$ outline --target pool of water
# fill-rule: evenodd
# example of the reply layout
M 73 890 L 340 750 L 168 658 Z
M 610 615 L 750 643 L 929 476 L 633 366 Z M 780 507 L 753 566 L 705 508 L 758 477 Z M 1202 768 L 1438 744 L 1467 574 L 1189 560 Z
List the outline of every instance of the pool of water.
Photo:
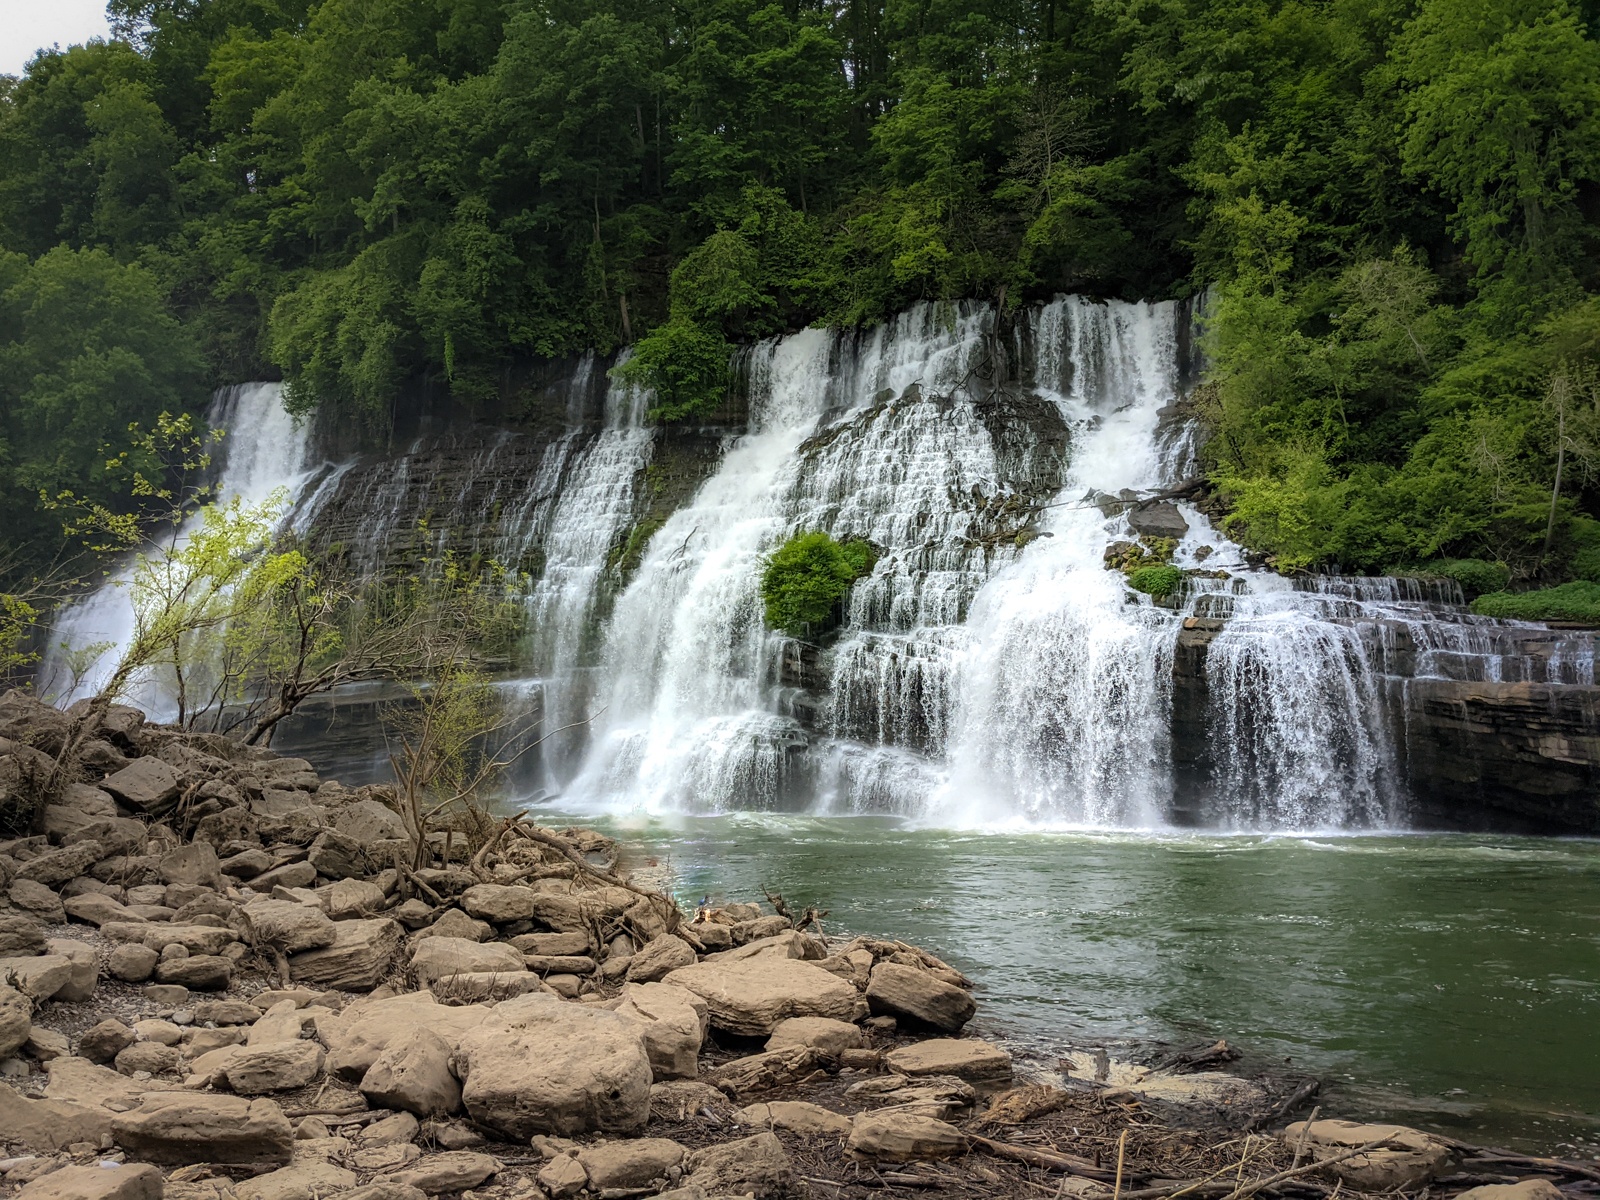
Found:
M 944 956 L 978 981 L 982 1026 L 1045 1052 L 1069 1042 L 1152 1040 L 1188 1044 L 1224 1037 L 1247 1051 L 1257 1067 L 1270 1062 L 1325 1077 L 1324 1108 L 1328 1114 L 1404 1120 L 1473 1141 L 1589 1156 L 1600 1153 L 1600 841 L 1469 835 L 1282 836 L 1112 832 L 989 834 L 915 828 L 886 819 L 747 814 L 710 817 L 597 817 L 540 812 L 547 822 L 578 820 L 618 836 L 633 856 L 659 857 L 681 901 L 758 899 L 762 887 L 829 911 L 828 933 L 874 933 L 909 940 Z

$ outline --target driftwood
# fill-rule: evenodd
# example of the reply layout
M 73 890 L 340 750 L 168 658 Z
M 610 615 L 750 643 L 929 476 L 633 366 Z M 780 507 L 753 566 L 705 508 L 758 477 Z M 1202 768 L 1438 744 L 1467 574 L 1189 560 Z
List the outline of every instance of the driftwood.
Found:
M 1078 1176 L 1104 1182 L 1114 1182 L 1115 1174 L 1101 1168 L 1089 1160 L 1055 1151 L 1047 1151 L 999 1141 L 975 1135 L 968 1135 L 968 1144 L 980 1147 L 996 1155 L 1031 1166 Z

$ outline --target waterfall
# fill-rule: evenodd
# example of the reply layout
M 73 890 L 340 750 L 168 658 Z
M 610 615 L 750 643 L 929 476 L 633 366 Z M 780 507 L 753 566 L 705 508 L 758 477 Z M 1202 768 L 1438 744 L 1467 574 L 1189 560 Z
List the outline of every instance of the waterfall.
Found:
M 309 428 L 284 409 L 281 384 L 256 382 L 220 389 L 207 412 L 208 425 L 225 433 L 215 458 L 217 501 L 225 503 L 237 498 L 247 506 L 264 505 L 281 489 L 290 503 L 279 519 L 287 527 L 314 519 L 316 507 L 329 493 L 335 473 L 327 464 L 312 461 Z M 112 573 L 98 588 L 58 613 L 39 677 L 41 693 L 63 704 L 96 694 L 110 678 L 133 639 L 135 617 L 128 589 L 134 571 L 131 562 Z M 159 679 L 147 678 L 138 682 L 130 698 L 158 717 L 170 714 L 172 701 Z

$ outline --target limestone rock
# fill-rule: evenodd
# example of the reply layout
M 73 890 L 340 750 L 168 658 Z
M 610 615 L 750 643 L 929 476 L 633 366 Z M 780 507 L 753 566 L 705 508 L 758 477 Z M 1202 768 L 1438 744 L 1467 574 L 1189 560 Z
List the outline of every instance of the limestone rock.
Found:
M 164 1182 L 160 1171 L 147 1164 L 106 1164 L 96 1163 L 85 1166 L 72 1166 L 53 1172 L 27 1185 L 17 1193 L 17 1200 L 163 1200 Z
M 258 942 L 278 948 L 287 955 L 332 946 L 337 935 L 334 921 L 320 908 L 288 901 L 272 899 L 256 899 L 245 905 L 240 912 Z
M 72 981 L 74 964 L 65 956 L 49 954 L 26 957 L 0 958 L 0 980 L 6 980 L 32 1000 L 41 1002 L 53 997 Z
M 338 1200 L 426 1200 L 426 1193 L 420 1189 L 409 1184 L 397 1182 L 377 1182 L 342 1194 Z
M 493 924 L 502 924 L 528 919 L 533 915 L 536 893 L 529 887 L 486 883 L 470 887 L 461 895 L 460 902 L 464 910 L 472 916 Z
M 359 1082 L 391 1041 L 415 1026 L 423 1025 L 441 1037 L 455 1049 L 464 1035 L 482 1023 L 492 1010 L 481 1006 L 450 1007 L 437 1004 L 431 994 L 424 992 L 358 1002 L 336 1018 L 318 1023 L 319 1035 L 329 1048 L 328 1069 L 351 1082 Z
M 311 1041 L 297 1040 L 242 1047 L 231 1057 L 225 1074 L 231 1087 L 238 1095 L 256 1095 L 302 1087 L 314 1080 L 322 1070 L 324 1053 L 320 1046 Z
M 367 862 L 363 844 L 358 840 L 335 830 L 327 830 L 317 836 L 309 849 L 307 860 L 319 874 L 330 879 L 339 880 L 366 875 Z
M 469 972 L 447 976 L 433 981 L 428 987 L 436 998 L 454 1005 L 497 1002 L 544 989 L 540 979 L 536 974 L 525 970 L 519 973 L 485 972 Z
M 696 964 L 696 953 L 682 938 L 669 934 L 654 939 L 630 958 L 626 975 L 627 981 L 635 983 L 645 983 L 661 981 L 672 970 Z
M 872 970 L 866 996 L 872 1011 L 915 1020 L 947 1033 L 956 1034 L 976 1012 L 976 1003 L 968 992 L 917 968 L 890 962 L 881 962 Z
M 401 925 L 387 918 L 335 922 L 336 937 L 333 943 L 325 948 L 303 952 L 290 957 L 290 975 L 295 981 L 345 991 L 368 991 L 377 986 L 388 972 L 403 935 Z
M 316 1200 L 347 1195 L 358 1182 L 355 1173 L 330 1163 L 313 1161 L 295 1164 L 251 1179 L 237 1185 L 234 1190 L 237 1200 Z
M 36 1152 L 55 1152 L 75 1143 L 86 1142 L 97 1145 L 110 1133 L 113 1112 L 101 1106 L 56 1099 L 28 1099 L 0 1083 L 0 1128 L 6 1141 Z
M 27 996 L 6 984 L 0 984 L 0 1059 L 9 1056 L 26 1042 L 31 1032 L 32 1004 Z
M 667 1172 L 683 1162 L 686 1152 L 680 1144 L 664 1138 L 642 1138 L 601 1143 L 584 1147 L 576 1157 L 587 1175 L 589 1189 L 596 1192 L 611 1188 L 644 1188 L 667 1176 Z
M 540 1187 L 554 1200 L 566 1200 L 579 1194 L 588 1184 L 587 1171 L 574 1155 L 560 1154 L 550 1160 L 539 1172 L 537 1177 Z
M 176 1071 L 183 1058 L 182 1053 L 174 1047 L 155 1042 L 142 1042 L 137 1042 L 121 1051 L 115 1058 L 115 1067 L 120 1074 L 132 1076 L 140 1072 L 157 1075 Z
M 103 1064 L 112 1061 L 119 1053 L 137 1040 L 137 1033 L 119 1020 L 108 1019 L 100 1022 L 83 1033 L 79 1040 L 79 1053 L 91 1062 Z
M 824 1052 L 812 1046 L 787 1046 L 779 1049 L 745 1057 L 723 1064 L 710 1077 L 710 1082 L 731 1097 L 744 1097 L 799 1083 L 835 1064 Z
M 18 880 L 32 880 L 56 888 L 75 877 L 84 874 L 101 859 L 105 852 L 100 842 L 89 840 L 58 850 L 46 852 L 23 863 L 15 872 Z
M 521 1141 L 536 1133 L 574 1134 L 591 1131 L 633 1135 L 642 1131 L 649 1117 L 650 1064 L 636 1023 L 605 1010 L 568 1003 L 539 993 L 507 1001 L 496 1006 L 480 1026 L 462 1036 L 455 1061 L 463 1082 L 463 1101 L 473 1120 Z
M 151 756 L 136 759 L 127 766 L 100 781 L 100 787 L 110 793 L 128 807 L 153 816 L 160 816 L 173 805 L 179 795 L 180 783 L 178 774 L 170 765 L 158 758 Z
M 24 956 L 44 953 L 45 939 L 39 924 L 31 918 L 0 913 L 0 956 Z
M 10 886 L 7 896 L 12 907 L 26 913 L 46 924 L 63 924 L 66 920 L 66 913 L 60 898 L 50 887 L 34 880 L 19 879 Z
M 362 1146 L 382 1146 L 408 1144 L 414 1141 L 420 1130 L 420 1123 L 411 1113 L 403 1111 L 365 1126 L 358 1135 L 358 1140 Z
M 335 829 L 364 845 L 370 845 L 381 840 L 404 840 L 408 836 L 404 820 L 397 813 L 374 800 L 367 799 L 342 806 L 333 811 L 332 824 Z
M 589 935 L 584 931 L 562 933 L 535 933 L 519 935 L 509 939 L 509 944 L 525 955 L 544 956 L 588 956 L 592 948 Z
M 126 907 L 118 901 L 106 895 L 91 892 L 70 897 L 62 902 L 67 915 L 74 920 L 100 927 L 112 921 L 126 921 L 132 919 Z
M 1010 1079 L 1012 1074 L 1011 1056 L 1004 1050 L 990 1043 L 975 1039 L 933 1039 L 891 1050 L 885 1057 L 886 1066 L 895 1073 L 913 1077 L 933 1075 L 952 1076 L 974 1083 L 1000 1083 Z
M 909 1162 L 955 1157 L 965 1152 L 967 1143 L 964 1135 L 954 1126 L 931 1117 L 905 1113 L 880 1113 L 862 1113 L 854 1119 L 847 1143 L 848 1152 L 855 1158 L 881 1162 Z
M 691 1154 L 686 1161 L 686 1184 L 699 1187 L 709 1196 L 728 1194 L 754 1196 L 758 1200 L 785 1196 L 794 1184 L 794 1172 L 789 1157 L 775 1134 L 766 1131 L 751 1137 L 702 1149 Z
M 750 1105 L 738 1113 L 741 1123 L 762 1127 L 783 1129 L 806 1136 L 836 1138 L 847 1136 L 853 1126 L 850 1118 L 816 1104 L 800 1101 L 773 1101 Z
M 114 978 L 127 982 L 140 983 L 150 979 L 159 960 L 159 953 L 141 944 L 127 943 L 115 947 L 108 956 L 107 969 Z
M 309 861 L 288 862 L 269 870 L 249 880 L 246 884 L 247 888 L 260 893 L 269 894 L 279 887 L 290 888 L 309 887 L 315 882 L 317 875 L 316 869 Z
M 79 1003 L 93 998 L 98 990 L 99 958 L 93 946 L 72 939 L 52 938 L 46 942 L 47 955 L 65 957 L 73 966 L 70 980 L 56 992 L 54 997 L 58 1002 Z
M 162 856 L 156 866 L 162 881 L 168 884 L 186 884 L 218 889 L 222 887 L 221 869 L 214 847 L 205 842 L 195 842 L 170 851 Z
M 490 941 L 494 934 L 494 928 L 486 922 L 474 919 L 458 909 L 451 908 L 441 914 L 433 924 L 416 932 L 410 939 L 413 945 L 433 937 L 461 938 L 476 942 Z
M 1455 1200 L 1564 1200 L 1564 1193 L 1548 1179 L 1526 1179 L 1515 1184 L 1483 1185 L 1469 1189 L 1458 1194 Z
M 233 962 L 230 958 L 216 955 L 191 955 L 184 958 L 164 960 L 157 963 L 154 974 L 158 983 L 181 986 L 189 989 L 202 991 L 221 990 L 227 988 L 231 982 Z
M 777 1024 L 765 1047 L 770 1050 L 792 1045 L 813 1046 L 832 1056 L 841 1055 L 845 1050 L 860 1048 L 864 1042 L 859 1027 L 849 1022 L 819 1017 L 796 1017 Z
M 236 1096 L 175 1093 L 147 1093 L 139 1108 L 115 1117 L 111 1130 L 117 1143 L 135 1157 L 157 1163 L 211 1162 L 237 1164 L 288 1163 L 292 1155 L 293 1132 L 289 1122 L 276 1103 L 266 1099 L 249 1100 Z
M 1365 1124 L 1333 1119 L 1310 1123 L 1298 1122 L 1289 1125 L 1283 1137 L 1288 1145 L 1298 1145 L 1303 1135 L 1311 1156 L 1320 1161 L 1381 1139 L 1384 1144 L 1366 1153 L 1328 1166 L 1327 1171 L 1348 1186 L 1371 1192 L 1410 1189 L 1452 1172 L 1456 1165 L 1456 1155 L 1447 1143 L 1415 1129 L 1396 1125 Z
M 884 1075 L 863 1080 L 846 1088 L 846 1095 L 859 1102 L 885 1112 L 893 1111 L 932 1117 L 941 1120 L 950 1120 L 965 1114 L 976 1102 L 976 1093 L 970 1084 L 953 1077 L 925 1077 L 915 1080 L 899 1075 Z
M 451 1046 L 438 1035 L 425 1027 L 415 1027 L 392 1039 L 361 1080 L 360 1089 L 374 1107 L 395 1109 L 425 1117 L 438 1117 L 461 1111 L 461 1087 L 450 1071 Z
M 23 1048 L 25 1052 L 39 1062 L 47 1062 L 59 1057 L 68 1056 L 71 1052 L 69 1040 L 66 1035 L 55 1030 L 34 1026 Z
M 255 1004 L 229 997 L 215 1000 L 203 1001 L 194 1006 L 195 1020 L 220 1025 L 253 1025 L 263 1014 L 263 1010 Z
M 481 1185 L 498 1174 L 499 1162 L 487 1154 L 467 1151 L 456 1151 L 436 1155 L 407 1170 L 397 1173 L 393 1178 L 395 1182 L 410 1185 L 430 1195 L 461 1192 Z
M 373 883 L 361 879 L 345 878 L 317 892 L 323 908 L 329 918 L 336 921 L 368 916 L 382 908 L 385 897 L 383 891 Z
M 411 966 L 419 985 L 425 987 L 437 980 L 460 974 L 498 972 L 520 974 L 526 973 L 523 956 L 510 946 L 502 943 L 480 943 L 457 937 L 432 937 L 418 943 L 412 953 Z
M 631 984 L 625 985 L 614 1010 L 618 1015 L 638 1023 L 655 1080 L 694 1079 L 698 1073 L 698 1058 L 708 1027 L 709 1009 L 705 1001 L 693 993 L 665 983 Z
M 148 1093 L 171 1090 L 172 1085 L 147 1081 L 135 1081 L 80 1057 L 62 1057 L 46 1063 L 48 1082 L 45 1088 L 45 1097 L 54 1100 L 68 1101 L 87 1106 L 104 1106 L 118 1108 L 133 1108 Z
M 726 962 L 704 962 L 670 972 L 663 981 L 695 993 L 708 1002 L 711 1027 L 743 1037 L 768 1037 L 780 1022 L 796 1016 L 819 1016 L 845 1020 L 854 1015 L 858 993 L 854 987 L 813 964 L 788 958 L 765 957 Z
M 169 945 L 181 945 L 191 955 L 220 955 L 237 937 L 230 928 L 203 924 L 176 925 L 165 922 L 146 923 L 138 932 L 137 940 L 154 950 L 163 951 Z

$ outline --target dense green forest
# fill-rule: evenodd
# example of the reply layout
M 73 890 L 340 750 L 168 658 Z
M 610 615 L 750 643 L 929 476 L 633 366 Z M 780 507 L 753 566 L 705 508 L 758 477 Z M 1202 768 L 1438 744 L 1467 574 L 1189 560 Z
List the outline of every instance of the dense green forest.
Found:
M 383 425 L 401 381 L 426 375 L 467 408 L 495 395 L 512 361 L 635 345 L 629 370 L 656 387 L 660 419 L 684 418 L 721 393 L 731 344 L 816 322 L 870 324 L 919 299 L 982 297 L 1010 307 L 1066 291 L 1140 299 L 1208 293 L 1207 466 L 1234 534 L 1283 568 L 1399 569 L 1448 557 L 1506 563 L 1519 586 L 1600 577 L 1600 332 L 1600 51 L 1591 10 L 1549 0 L 424 0 L 111 0 L 116 39 L 38 55 L 20 79 L 0 78 L 0 519 L 24 561 L 50 557 L 58 523 L 37 497 L 67 489 L 94 497 L 109 447 L 163 411 L 198 411 L 216 383 L 282 375 L 294 404 Z

